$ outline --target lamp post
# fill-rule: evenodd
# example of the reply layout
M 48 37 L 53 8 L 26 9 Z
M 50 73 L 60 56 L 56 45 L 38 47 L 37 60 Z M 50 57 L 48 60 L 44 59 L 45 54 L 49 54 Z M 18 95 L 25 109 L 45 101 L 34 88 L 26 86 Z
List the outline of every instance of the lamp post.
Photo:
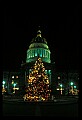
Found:
M 61 96 L 62 94 L 62 84 L 60 84 L 61 90 L 60 88 L 61 92 Z
M 73 87 L 74 83 L 72 81 L 70 84 L 72 89 L 71 91 L 73 96 Z
M 6 92 L 5 89 L 5 81 L 3 81 L 2 84 L 2 93 Z
M 5 81 L 1 82 L 3 83 L 2 86 L 3 84 L 3 88 L 4 90 Z
M 13 87 L 14 91 L 13 93 L 15 93 L 15 89 L 16 83 L 12 84 L 14 85 L 14 89 Z

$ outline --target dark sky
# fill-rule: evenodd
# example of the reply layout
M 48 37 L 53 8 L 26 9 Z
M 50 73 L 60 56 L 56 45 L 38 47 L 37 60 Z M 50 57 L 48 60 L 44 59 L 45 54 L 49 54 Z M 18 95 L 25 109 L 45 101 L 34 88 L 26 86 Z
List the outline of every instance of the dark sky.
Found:
M 4 70 L 9 69 L 16 69 L 20 67 L 21 65 L 22 60 L 25 61 L 26 59 L 26 51 L 28 48 L 33 37 L 36 37 L 36 35 L 38 27 L 39 26 L 41 27 L 42 35 L 42 37 L 46 38 L 49 47 L 51 52 L 51 61 L 56 63 L 56 68 L 61 69 L 66 69 L 66 68 L 78 70 L 79 68 L 79 49 L 80 31 L 80 27 L 79 20 L 80 16 L 79 14 L 80 6 L 77 2 L 76 4 L 63 5 L 63 3 L 59 5 L 59 4 L 51 6 L 45 4 L 44 6 L 36 6 L 38 5 L 33 6 L 33 5 L 28 8 L 29 4 L 28 6 L 25 4 L 22 5 L 22 2 L 20 6 L 13 4 L 15 5 L 9 5 L 8 3 L 4 5 L 4 22 L 3 41 L 3 68 Z

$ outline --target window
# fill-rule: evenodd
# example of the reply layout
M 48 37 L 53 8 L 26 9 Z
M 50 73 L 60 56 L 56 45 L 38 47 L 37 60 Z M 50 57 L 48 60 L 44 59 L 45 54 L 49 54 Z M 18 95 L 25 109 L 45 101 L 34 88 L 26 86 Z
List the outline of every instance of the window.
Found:
M 59 79 L 60 79 L 59 75 L 58 78 Z
M 18 78 L 18 76 L 15 77 Z
M 30 53 L 30 57 L 33 57 L 33 54 L 31 49 Z
M 34 58 L 34 50 L 32 50 L 32 55 Z
M 47 57 L 47 51 L 44 52 L 46 52 L 45 56 Z
M 39 48 L 38 50 L 37 48 L 38 54 L 40 54 Z
M 43 50 L 39 49 L 39 54 L 41 58 L 42 56 L 42 51 Z
M 45 71 L 47 75 L 47 70 L 45 70 Z
M 49 54 L 49 59 L 50 57 L 50 52 Z
M 40 57 L 42 57 L 42 48 L 40 51 Z
M 47 52 L 47 56 L 49 59 L 49 52 Z
M 30 57 L 30 50 L 29 52 L 29 59 Z
M 37 50 L 35 50 L 35 56 L 37 56 Z
M 46 57 L 46 50 L 44 50 L 44 57 Z
M 11 77 L 14 78 L 14 76 Z
M 48 70 L 48 74 L 51 74 L 51 70 Z
M 45 50 L 43 50 L 43 57 L 45 57 Z

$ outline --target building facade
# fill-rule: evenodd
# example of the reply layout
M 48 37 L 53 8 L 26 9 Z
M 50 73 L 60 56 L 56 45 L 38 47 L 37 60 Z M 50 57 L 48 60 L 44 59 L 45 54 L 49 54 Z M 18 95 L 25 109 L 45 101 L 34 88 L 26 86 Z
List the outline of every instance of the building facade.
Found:
M 49 78 L 50 82 L 51 90 L 53 95 L 60 94 L 64 94 L 64 95 L 69 93 L 72 94 L 73 94 L 73 91 L 75 91 L 79 90 L 79 85 L 78 87 L 79 81 L 78 83 L 79 79 L 79 73 L 74 71 L 72 72 L 67 72 L 69 73 L 64 72 L 60 71 L 62 72 L 57 72 L 55 68 L 55 63 L 52 63 L 51 60 L 51 53 L 48 45 L 46 39 L 42 37 L 40 29 L 39 31 L 38 29 L 36 37 L 31 40 L 29 47 L 27 51 L 26 58 L 26 62 L 21 64 L 21 68 L 17 71 L 4 71 L 3 73 L 2 90 L 3 92 L 7 91 L 9 93 L 16 93 L 23 94 L 25 90 L 25 86 L 27 86 L 27 81 L 29 77 L 29 73 L 31 72 L 31 69 L 37 59 L 38 56 L 41 57 L 43 63 L 45 68 L 45 71 Z M 76 93 L 77 95 L 77 92 Z
M 39 31 L 38 29 L 36 37 L 32 39 L 31 43 L 30 41 L 29 49 L 27 51 L 26 63 L 21 64 L 21 70 L 23 73 L 24 75 L 25 73 L 25 85 L 27 85 L 27 79 L 29 78 L 29 74 L 31 71 L 31 69 L 38 57 L 40 57 L 44 65 L 46 74 L 48 75 L 50 82 L 49 80 L 51 86 L 52 84 L 52 74 L 51 76 L 52 72 L 52 66 L 53 64 L 51 62 L 51 57 L 50 59 L 51 53 L 47 43 L 46 39 L 42 37 L 40 29 Z

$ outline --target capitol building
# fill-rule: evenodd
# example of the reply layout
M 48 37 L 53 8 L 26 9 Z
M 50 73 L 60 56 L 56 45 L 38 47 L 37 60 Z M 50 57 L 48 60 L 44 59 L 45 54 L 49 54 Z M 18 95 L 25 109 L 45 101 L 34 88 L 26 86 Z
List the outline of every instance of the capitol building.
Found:
M 79 81 L 78 83 L 79 79 L 79 73 L 77 71 L 67 72 L 69 73 L 65 72 L 61 71 L 62 72 L 56 71 L 55 63 L 56 62 L 52 63 L 51 58 L 51 52 L 48 45 L 47 40 L 42 36 L 41 31 L 40 29 L 39 29 L 36 34 L 36 35 L 30 42 L 29 48 L 27 49 L 26 56 L 26 62 L 24 62 L 21 64 L 21 68 L 18 69 L 20 70 L 12 71 L 14 70 L 8 71 L 3 71 L 3 75 L 2 88 L 3 89 L 2 92 L 5 93 L 3 92 L 18 94 L 24 94 L 25 88 L 25 87 L 27 84 L 27 79 L 29 78 L 29 74 L 31 70 L 32 67 L 37 59 L 37 57 L 40 57 L 44 65 L 46 74 L 47 74 L 50 81 L 50 86 L 52 91 L 52 95 L 60 95 L 60 94 L 64 95 L 71 94 L 76 94 L 77 96 L 79 89 L 79 85 L 78 87 Z

